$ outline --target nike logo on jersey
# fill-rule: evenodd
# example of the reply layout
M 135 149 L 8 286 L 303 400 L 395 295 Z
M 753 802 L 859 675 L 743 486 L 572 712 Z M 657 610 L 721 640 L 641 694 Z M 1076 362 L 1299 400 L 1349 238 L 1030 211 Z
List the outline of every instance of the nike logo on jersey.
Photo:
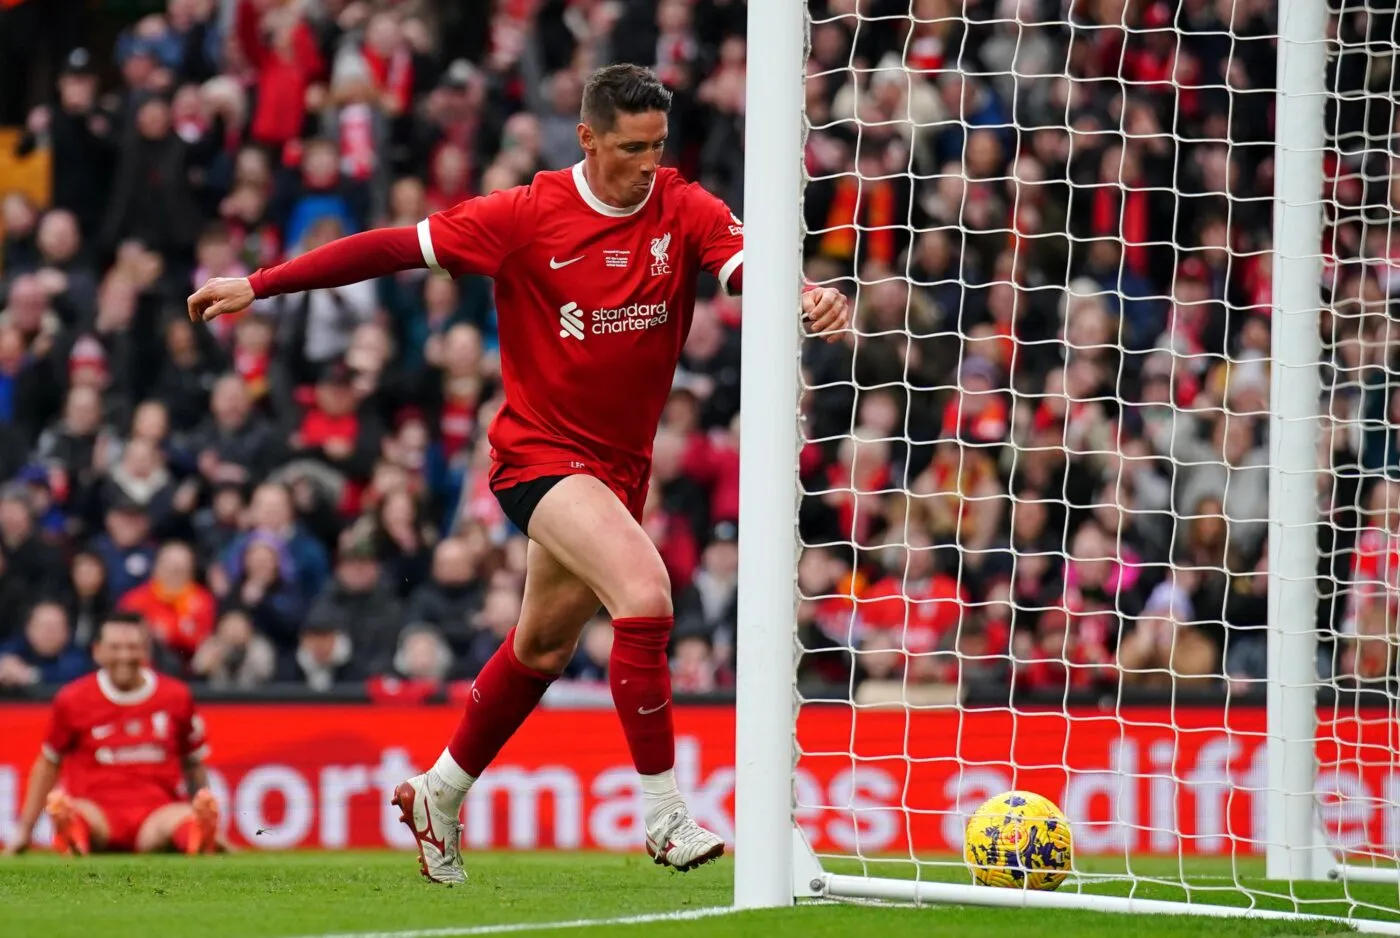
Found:
M 560 269 L 583 259 L 587 255 L 580 255 L 580 256 L 563 261 L 556 261 L 552 256 L 549 262 L 551 269 Z
M 641 715 L 649 715 L 657 712 L 664 708 L 670 702 L 668 700 L 657 706 L 650 709 L 639 707 L 637 712 Z

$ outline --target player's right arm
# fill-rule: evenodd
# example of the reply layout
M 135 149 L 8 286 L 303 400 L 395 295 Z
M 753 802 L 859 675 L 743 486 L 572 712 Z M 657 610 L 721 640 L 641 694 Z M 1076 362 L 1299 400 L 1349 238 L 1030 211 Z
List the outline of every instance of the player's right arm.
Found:
M 76 735 L 67 716 L 67 696 L 61 691 L 55 699 L 48 731 L 39 755 L 32 766 L 14 838 L 6 845 L 5 854 L 13 855 L 23 851 L 30 845 L 34 829 L 43 811 L 47 797 L 59 780 L 61 763 L 64 753 L 71 751 Z
M 520 186 L 462 202 L 413 226 L 370 230 L 333 241 L 274 267 L 259 270 L 246 278 L 212 278 L 187 299 L 191 321 L 206 321 L 247 308 L 257 299 L 318 289 L 329 289 L 393 274 L 404 270 L 426 268 L 456 277 L 470 272 L 494 277 L 505 257 L 516 247 L 518 209 L 527 190 Z
M 58 783 L 60 763 L 53 761 L 44 753 L 35 759 L 29 775 L 25 799 L 18 819 L 14 836 L 5 848 L 6 855 L 15 855 L 27 849 L 31 842 L 34 829 L 42 813 L 48 795 Z

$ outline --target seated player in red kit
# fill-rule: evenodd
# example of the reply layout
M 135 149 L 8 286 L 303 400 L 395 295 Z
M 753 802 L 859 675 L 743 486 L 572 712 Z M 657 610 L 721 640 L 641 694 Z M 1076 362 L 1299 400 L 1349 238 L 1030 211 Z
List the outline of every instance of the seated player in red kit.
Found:
M 650 477 L 652 444 L 693 314 L 698 274 L 707 270 L 732 294 L 743 282 L 743 225 L 720 200 L 661 164 L 671 94 L 649 69 L 615 64 L 595 71 L 586 84 L 577 135 L 585 158 L 570 169 L 538 173 L 530 183 L 459 203 L 411 227 L 384 229 L 346 237 L 249 277 L 210 280 L 188 299 L 191 319 L 206 321 L 242 310 L 259 298 L 335 286 L 414 268 L 495 278 L 505 402 L 488 431 L 492 450 L 491 487 L 507 516 L 531 539 L 519 624 L 477 677 L 459 727 L 432 769 L 399 785 L 393 798 L 418 841 L 421 873 L 437 883 L 463 882 L 459 816 L 466 793 L 571 660 L 582 629 L 601 604 L 613 619 L 614 641 L 608 669 L 612 695 L 639 779 L 647 852 L 660 864 L 684 871 L 723 855 L 724 842 L 694 821 L 673 776 L 675 753 L 667 649 L 674 618 L 669 578 L 659 553 L 639 522 Z M 810 331 L 832 338 L 847 324 L 847 299 L 835 289 L 818 287 L 803 294 L 800 311 Z M 748 315 L 782 315 L 781 310 L 757 309 Z
M 93 653 L 100 670 L 66 685 L 55 697 L 49 732 L 31 772 L 15 840 L 6 847 L 9 854 L 27 849 L 41 812 L 46 811 L 54 824 L 54 849 L 74 856 L 103 851 L 144 853 L 173 849 L 190 855 L 218 850 L 218 805 L 206 785 L 204 731 L 187 684 L 149 670 L 150 638 L 147 626 L 136 614 L 115 613 L 102 623 Z M 182 796 L 182 784 L 195 794 L 192 800 Z

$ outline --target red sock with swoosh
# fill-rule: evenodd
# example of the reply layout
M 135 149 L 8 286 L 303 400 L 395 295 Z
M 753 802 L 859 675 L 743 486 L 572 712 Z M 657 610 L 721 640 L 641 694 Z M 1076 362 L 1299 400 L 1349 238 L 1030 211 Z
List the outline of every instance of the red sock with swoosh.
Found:
M 613 620 L 614 635 L 609 667 L 609 678 L 612 695 L 635 766 L 642 775 L 655 775 L 672 770 L 675 759 L 675 749 L 671 699 L 671 680 L 667 655 L 667 648 L 674 619 L 670 616 L 650 618 L 618 618 Z
M 501 646 L 485 665 L 475 680 L 461 720 L 447 748 L 456 764 L 472 778 L 478 778 L 538 704 L 547 689 L 557 676 L 537 671 L 520 662 L 512 649 L 515 629 L 511 629 Z

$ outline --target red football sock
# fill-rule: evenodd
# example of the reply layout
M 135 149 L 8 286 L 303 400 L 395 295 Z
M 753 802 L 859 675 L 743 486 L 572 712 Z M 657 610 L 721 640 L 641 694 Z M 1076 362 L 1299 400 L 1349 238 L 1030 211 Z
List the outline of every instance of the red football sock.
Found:
M 171 836 L 171 844 L 182 853 L 193 853 L 193 839 L 196 835 L 197 829 L 197 823 L 194 816 L 190 815 L 180 822 Z
M 667 648 L 674 617 L 654 618 L 619 618 L 613 620 L 614 637 L 609 669 L 611 691 L 635 766 L 640 774 L 651 776 L 674 768 L 675 750 L 671 698 L 671 681 L 667 656 Z
M 556 676 L 537 671 L 521 663 L 512 648 L 515 630 L 511 629 L 502 645 L 488 661 L 475 680 L 460 723 L 447 747 L 454 761 L 470 776 L 478 778 L 536 706 Z

